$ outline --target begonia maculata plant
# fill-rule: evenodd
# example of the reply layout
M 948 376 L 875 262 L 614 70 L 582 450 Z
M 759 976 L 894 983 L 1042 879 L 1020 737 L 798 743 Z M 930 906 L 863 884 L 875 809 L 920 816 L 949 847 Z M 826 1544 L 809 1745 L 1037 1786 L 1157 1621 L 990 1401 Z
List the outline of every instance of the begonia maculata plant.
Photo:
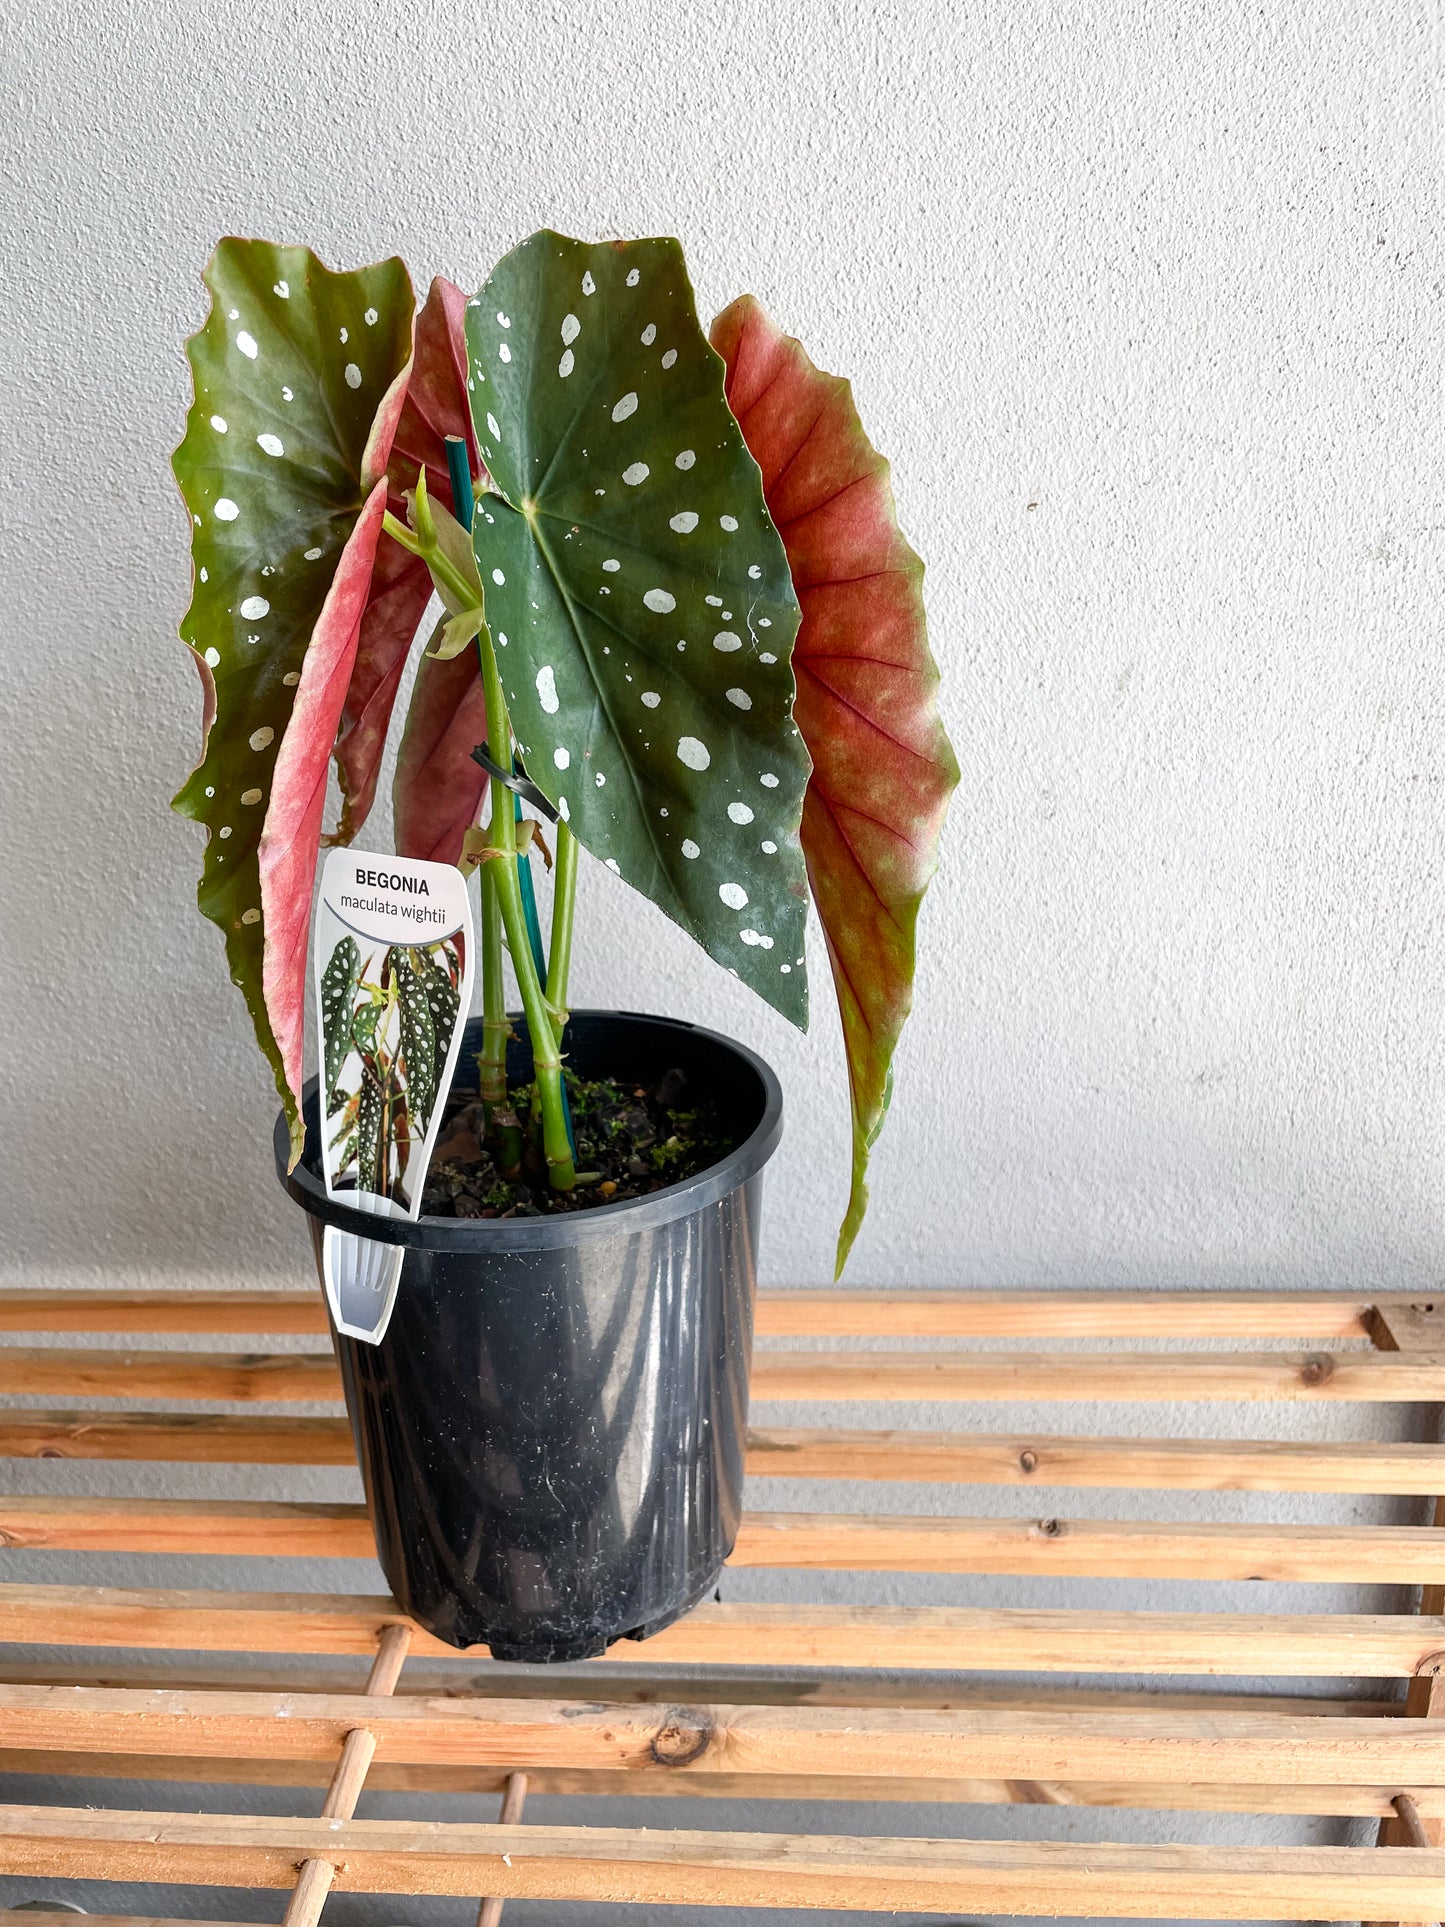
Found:
M 864 435 L 847 382 L 824 372 L 745 295 L 702 330 L 679 244 L 669 238 L 589 245 L 543 230 L 506 255 L 473 297 L 437 277 L 420 311 L 400 259 L 336 274 L 305 249 L 227 238 L 205 269 L 211 313 L 188 345 L 195 397 L 173 466 L 192 522 L 193 599 L 181 627 L 204 686 L 203 756 L 174 805 L 209 828 L 198 902 L 220 929 L 299 1150 L 307 942 L 319 845 L 353 838 L 372 808 L 397 691 L 414 650 L 421 656 L 400 741 L 393 793 L 397 852 L 479 869 L 483 1102 L 506 1103 L 504 951 L 509 955 L 533 1049 L 548 1174 L 556 1189 L 574 1183 L 561 1074 L 579 846 L 658 906 L 715 959 L 801 1028 L 809 1012 L 803 929 L 810 895 L 827 941 L 852 1083 L 852 1190 L 837 1249 L 840 1269 L 864 1215 L 868 1156 L 890 1102 L 892 1055 L 911 1001 L 917 916 L 958 768 L 939 719 L 922 599 L 923 566 L 896 523 L 888 467 Z M 529 928 L 529 857 L 544 829 L 516 808 L 517 787 L 557 823 L 550 948 Z M 322 833 L 331 762 L 342 796 L 339 824 Z M 418 635 L 434 592 L 444 610 L 428 641 Z

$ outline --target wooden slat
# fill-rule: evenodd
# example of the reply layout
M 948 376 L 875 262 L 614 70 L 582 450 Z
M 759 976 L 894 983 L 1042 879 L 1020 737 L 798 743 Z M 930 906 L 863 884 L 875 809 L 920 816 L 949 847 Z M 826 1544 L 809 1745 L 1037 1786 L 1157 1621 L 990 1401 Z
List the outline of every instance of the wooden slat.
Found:
M 1003 1485 L 1205 1490 L 1306 1491 L 1430 1495 L 1445 1487 L 1445 1446 L 1432 1444 L 1104 1437 L 781 1428 L 756 1428 L 749 1433 L 749 1475 Z M 0 1457 L 199 1463 L 347 1465 L 355 1462 L 349 1426 L 344 1418 L 242 1414 L 0 1410 Z
M 339 1400 L 342 1395 L 335 1361 L 331 1353 L 224 1354 L 189 1351 L 90 1351 L 79 1348 L 4 1347 L 0 1349 L 0 1392 L 25 1396 L 247 1401 L 270 1400 Z
M 75 1411 L 34 1411 L 12 1409 L 0 1412 L 0 1457 L 191 1463 L 315 1465 L 352 1465 L 356 1461 L 349 1425 L 344 1418 L 248 1414 Z
M 251 1556 L 374 1557 L 374 1547 L 364 1506 L 344 1503 L 300 1503 L 260 1501 L 124 1499 L 27 1495 L 0 1497 L 0 1547 L 44 1548 Z
M 985 1291 L 959 1288 L 947 1290 L 764 1290 L 759 1294 L 755 1328 L 763 1336 L 1021 1336 L 1291 1338 L 1367 1337 L 1373 1308 L 1410 1307 L 1419 1295 L 1312 1292 Z M 53 1290 L 23 1288 L 0 1291 L 0 1332 L 325 1333 L 327 1326 L 320 1292 Z
M 765 1336 L 939 1336 L 1157 1338 L 1319 1338 L 1368 1336 L 1370 1308 L 1401 1303 L 1405 1294 L 1356 1295 L 1343 1292 L 986 1291 L 956 1288 L 941 1290 L 772 1290 L 759 1293 L 756 1330 Z
M 626 1771 L 540 1770 L 528 1775 L 530 1793 L 590 1797 L 805 1800 L 1081 1807 L 1376 1818 L 1392 1814 L 1395 1786 L 1065 1781 L 994 1777 L 931 1779 L 903 1776 L 764 1775 L 726 1772 L 700 1775 L 641 1768 Z M 0 1775 L 238 1786 L 325 1787 L 328 1775 L 322 1763 L 0 1749 Z M 367 1778 L 368 1791 L 481 1795 L 505 1792 L 508 1768 L 373 1764 Z M 1445 1789 L 1421 1789 L 1416 1792 L 1422 1814 L 1445 1815 Z
M 77 1332 L 207 1334 L 324 1334 L 328 1329 L 325 1306 L 318 1288 L 302 1292 L 267 1290 L 201 1290 L 51 1289 L 22 1287 L 0 1290 L 0 1332 Z
M 753 1358 L 753 1400 L 932 1400 L 1303 1401 L 1437 1401 L 1445 1398 L 1445 1356 L 1373 1352 L 1003 1352 L 760 1352 Z
M 1445 1647 L 1445 1616 L 1275 1615 L 1063 1610 L 705 1604 L 646 1642 L 618 1641 L 609 1658 L 633 1662 L 989 1672 L 1151 1673 L 1229 1676 L 1412 1678 L 1428 1655 Z M 0 1587 L 0 1642 L 48 1644 L 61 1626 L 71 1646 L 215 1652 L 360 1655 L 371 1653 L 381 1629 L 404 1618 L 390 1598 L 306 1593 L 239 1593 L 12 1584 Z M 455 1650 L 416 1627 L 412 1650 L 418 1656 L 460 1659 Z
M 1268 1717 L 1393 1720 L 1400 1716 L 1399 1701 L 1302 1693 L 1137 1689 L 972 1677 L 941 1679 L 931 1674 L 896 1675 L 891 1669 L 836 1671 L 806 1675 L 759 1667 L 689 1668 L 641 1664 L 613 1666 L 605 1659 L 575 1663 L 560 1678 L 556 1667 L 527 1668 L 489 1662 L 475 1651 L 456 1669 L 413 1667 L 397 1690 L 399 1696 L 457 1699 L 555 1700 L 573 1688 L 592 1705 L 724 1704 L 750 1706 L 954 1709 L 990 1706 L 1012 1710 L 1175 1711 L 1205 1716 L 1239 1712 Z M 365 1679 L 349 1667 L 210 1665 L 191 1660 L 110 1664 L 0 1660 L 0 1684 L 156 1691 L 355 1695 Z
M 1367 1328 L 1374 1343 L 1382 1349 L 1433 1352 L 1445 1351 L 1445 1292 L 1402 1303 L 1393 1301 L 1374 1305 L 1366 1321 Z
M 1151 1917 L 1357 1921 L 1365 1914 L 1426 1918 L 1445 1881 L 1445 1851 L 1384 1852 L 1355 1848 L 1240 1848 L 710 1833 L 522 1826 L 452 1826 L 406 1821 L 331 1821 L 14 1807 L 0 1809 L 0 1865 L 12 1874 L 286 1889 L 300 1860 L 324 1854 L 338 1862 L 338 1892 L 519 1897 L 710 1906 L 830 1907 L 858 1911 Z
M 1429 1721 L 1182 1710 L 1112 1710 L 1064 1705 L 1049 1709 L 962 1705 L 943 1710 L 916 1707 L 642 1706 L 488 1698 L 368 1697 L 352 1694 L 177 1691 L 0 1684 L 0 1727 L 8 1745 L 80 1752 L 142 1751 L 218 1757 L 297 1758 L 331 1762 L 348 1733 L 364 1727 L 376 1737 L 376 1759 L 393 1763 L 587 1769 L 670 1768 L 674 1771 L 956 1777 L 970 1775 L 1158 1781 L 1394 1782 L 1401 1788 L 1445 1788 L 1445 1732 Z
M 1410 1584 L 1445 1582 L 1445 1535 L 1428 1528 L 1210 1524 L 1049 1518 L 1044 1520 L 790 1513 L 746 1514 L 730 1564 L 735 1566 L 1107 1577 L 1141 1577 Z M 0 1498 L 0 1546 L 249 1556 L 372 1557 L 374 1550 L 365 1507 L 340 1503 L 127 1499 L 26 1495 Z
M 1106 1437 L 770 1428 L 760 1427 L 749 1432 L 748 1471 L 750 1475 L 1003 1485 L 1205 1490 L 1305 1491 L 1429 1495 L 1445 1487 L 1445 1446 L 1434 1444 Z
M 731 1563 L 739 1566 L 977 1573 L 1052 1574 L 1079 1577 L 1137 1577 L 1410 1584 L 1432 1582 L 1445 1566 L 1445 1536 L 1424 1528 L 1209 1524 L 1085 1519 L 984 1519 L 788 1513 L 746 1514 Z
M 817 1352 L 781 1350 L 755 1354 L 751 1384 L 754 1400 L 1026 1400 L 1428 1401 L 1445 1399 L 1445 1357 L 1411 1352 L 1106 1353 L 1046 1352 Z M 0 1347 L 0 1392 L 29 1396 L 241 1400 L 340 1400 L 340 1380 L 331 1354 L 241 1354 L 117 1351 Z

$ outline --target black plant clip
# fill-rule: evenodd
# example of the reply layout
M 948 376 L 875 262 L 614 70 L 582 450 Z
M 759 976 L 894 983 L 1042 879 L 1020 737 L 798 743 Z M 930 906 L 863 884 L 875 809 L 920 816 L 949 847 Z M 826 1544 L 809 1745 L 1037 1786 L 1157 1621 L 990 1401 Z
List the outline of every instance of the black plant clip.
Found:
M 550 821 L 556 823 L 559 819 L 559 813 L 542 791 L 519 770 L 507 771 L 493 760 L 488 752 L 488 743 L 484 742 L 471 750 L 472 760 L 479 764 L 488 775 L 538 810 Z

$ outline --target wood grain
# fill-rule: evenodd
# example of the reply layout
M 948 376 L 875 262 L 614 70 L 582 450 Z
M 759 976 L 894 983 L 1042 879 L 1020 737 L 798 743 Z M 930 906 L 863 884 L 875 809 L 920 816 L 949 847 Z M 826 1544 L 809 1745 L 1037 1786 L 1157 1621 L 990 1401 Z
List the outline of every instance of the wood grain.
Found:
M 343 1394 L 332 1353 L 216 1353 L 193 1351 L 86 1350 L 81 1348 L 37 1348 L 0 1346 L 0 1393 L 25 1396 L 228 1401 L 339 1401 Z
M 1398 1402 L 1445 1400 L 1445 1356 L 1412 1352 L 1099 1352 L 999 1351 L 977 1352 L 822 1352 L 793 1349 L 757 1352 L 753 1360 L 752 1391 L 754 1401 L 1021 1401 L 1025 1400 Z M 340 1380 L 331 1353 L 222 1353 L 4 1347 L 0 1349 L 0 1392 L 20 1396 L 227 1401 L 341 1400 Z
M 176 1413 L 87 1411 L 32 1411 L 12 1409 L 0 1412 L 0 1457 L 116 1461 L 153 1461 L 191 1463 L 306 1465 L 353 1465 L 355 1456 L 349 1425 L 342 1417 L 284 1417 L 267 1414 Z
M 35 1749 L 333 1761 L 350 1731 L 363 1727 L 375 1737 L 378 1762 L 498 1766 L 511 1771 L 549 1768 L 848 1775 L 1181 1781 L 1394 1782 L 1401 1788 L 1445 1788 L 1445 1733 L 1431 1721 L 1222 1711 L 956 1706 L 944 1711 L 917 1707 L 639 1706 L 486 1698 L 368 1697 L 352 1694 L 177 1691 L 0 1684 L 0 1726 L 8 1745 Z
M 1445 1355 L 1396 1352 L 1093 1352 L 1003 1351 L 981 1352 L 821 1352 L 777 1350 L 755 1353 L 752 1380 L 753 1400 L 936 1400 L 1001 1401 L 1045 1400 L 1347 1402 L 1439 1401 L 1445 1398 Z
M 776 1289 L 759 1293 L 757 1331 L 764 1336 L 935 1336 L 1155 1338 L 1251 1338 L 1310 1339 L 1368 1336 L 1370 1309 L 1415 1302 L 1405 1294 L 1362 1295 L 1338 1291 L 1291 1293 L 914 1289 L 887 1290 Z
M 1168 1674 L 1412 1678 L 1429 1655 L 1445 1648 L 1445 1617 L 1122 1611 L 738 1605 L 708 1603 L 646 1642 L 618 1641 L 608 1657 L 642 1667 L 685 1663 L 803 1667 Z M 111 1589 L 14 1583 L 0 1586 L 0 1642 L 49 1643 L 61 1629 L 69 1645 L 199 1652 L 370 1655 L 384 1626 L 405 1620 L 394 1601 L 384 1596 L 312 1593 L 234 1593 L 160 1589 Z M 412 1653 L 462 1662 L 462 1654 L 414 1627 Z
M 1429 1495 L 1445 1488 L 1445 1446 L 1433 1444 L 1346 1443 L 1182 1438 L 1110 1437 L 755 1427 L 749 1432 L 748 1475 L 1003 1485 L 1205 1490 L 1305 1491 Z
M 397 1689 L 399 1694 L 446 1699 L 556 1699 L 573 1686 L 592 1705 L 726 1704 L 801 1707 L 907 1707 L 941 1710 L 987 1706 L 1060 1712 L 1068 1709 L 1178 1711 L 1206 1716 L 1227 1711 L 1317 1719 L 1399 1717 L 1399 1701 L 1310 1693 L 1169 1689 L 1062 1684 L 1042 1678 L 1025 1682 L 967 1675 L 944 1678 L 929 1674 L 900 1676 L 892 1670 L 825 1671 L 806 1678 L 769 1668 L 682 1668 L 611 1664 L 605 1659 L 577 1663 L 564 1674 L 554 1667 L 523 1670 L 467 1657 L 456 1668 L 414 1667 Z M 18 1685 L 71 1686 L 180 1691 L 353 1695 L 363 1690 L 363 1679 L 352 1667 L 123 1661 L 114 1665 L 0 1660 L 0 1682 Z
M 1434 1582 L 1445 1567 L 1445 1535 L 1423 1528 L 1208 1524 L 1066 1518 L 1013 1519 L 784 1513 L 746 1514 L 730 1565 L 845 1570 L 1036 1574 L 1082 1577 L 1137 1577 L 1409 1584 Z
M 1193 1337 L 1313 1339 L 1368 1336 L 1371 1310 L 1424 1304 L 1417 1294 L 1367 1294 L 1344 1291 L 1258 1292 L 1041 1291 L 891 1289 L 887 1290 L 772 1289 L 759 1293 L 755 1328 L 762 1336 L 1055 1336 L 1183 1338 Z M 41 1332 L 323 1334 L 328 1328 L 320 1291 L 155 1291 L 14 1289 L 0 1291 L 0 1331 Z
M 1394 1786 L 1065 1781 L 975 1777 L 950 1779 L 726 1773 L 693 1775 L 641 1768 L 620 1771 L 551 1769 L 528 1774 L 530 1793 L 592 1797 L 740 1799 L 1053 1806 L 1380 1818 L 1393 1814 Z M 324 1763 L 137 1754 L 91 1754 L 0 1748 L 0 1774 L 170 1783 L 322 1788 L 328 1783 Z M 461 1767 L 448 1764 L 402 1765 L 373 1762 L 366 1781 L 369 1791 L 482 1795 L 504 1793 L 510 1776 L 505 1767 Z M 1422 1814 L 1445 1815 L 1445 1790 L 1416 1789 Z
M 693 1905 L 832 1907 L 856 1911 L 1108 1915 L 1202 1919 L 1359 1921 L 1363 1917 L 1427 1918 L 1445 1883 L 1445 1851 L 1385 1852 L 1356 1848 L 1241 1848 L 711 1833 L 551 1827 L 452 1826 L 406 1821 L 326 1821 L 12 1807 L 0 1809 L 0 1866 L 14 1875 L 286 1889 L 299 1861 L 326 1850 L 344 1862 L 335 1883 L 338 1892 L 520 1897 Z
M 1429 1495 L 1445 1488 L 1445 1447 L 1439 1444 L 1326 1442 L 763 1427 L 748 1433 L 748 1475 L 881 1481 L 1133 1489 L 1301 1491 Z M 197 1463 L 353 1465 L 351 1429 L 344 1418 L 243 1414 L 12 1410 L 0 1412 L 0 1457 Z
M 1445 1583 L 1445 1534 L 1425 1528 L 1211 1524 L 1059 1518 L 1015 1519 L 791 1513 L 745 1514 L 730 1564 L 739 1567 L 1117 1577 L 1154 1577 L 1349 1583 Z M 372 1557 L 374 1548 L 365 1507 L 340 1503 L 199 1500 L 173 1501 L 25 1495 L 0 1498 L 0 1546 L 253 1556 Z
M 0 1332 L 74 1332 L 154 1334 L 324 1334 L 329 1330 L 324 1303 L 318 1288 L 302 1292 L 266 1290 L 205 1290 L 49 1289 L 20 1287 L 0 1290 Z

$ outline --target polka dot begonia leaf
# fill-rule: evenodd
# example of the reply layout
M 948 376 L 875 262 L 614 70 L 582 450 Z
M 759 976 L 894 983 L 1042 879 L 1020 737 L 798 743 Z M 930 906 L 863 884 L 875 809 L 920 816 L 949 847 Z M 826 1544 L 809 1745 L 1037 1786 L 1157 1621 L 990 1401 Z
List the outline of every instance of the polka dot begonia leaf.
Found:
M 174 804 L 210 829 L 198 897 L 203 913 L 223 931 L 232 977 L 242 990 L 292 1124 L 297 1151 L 306 938 L 325 778 L 367 604 L 385 497 L 385 475 L 410 363 L 414 302 L 405 266 L 394 258 L 351 273 L 332 273 L 306 249 L 229 238 L 221 243 L 204 274 L 212 302 L 207 321 L 187 345 L 195 396 L 173 466 L 192 524 L 193 596 L 180 630 L 200 669 L 207 704 L 203 757 Z
M 670 238 L 591 246 L 544 230 L 506 256 L 467 307 L 468 387 L 478 452 L 493 484 L 479 499 L 472 532 L 492 639 L 525 767 L 587 849 L 664 910 L 720 962 L 801 1027 L 808 1016 L 803 948 L 807 887 L 798 833 L 810 761 L 793 720 L 792 646 L 800 617 L 787 557 L 764 501 L 760 474 L 724 397 L 724 367 L 700 329 L 680 246 Z

